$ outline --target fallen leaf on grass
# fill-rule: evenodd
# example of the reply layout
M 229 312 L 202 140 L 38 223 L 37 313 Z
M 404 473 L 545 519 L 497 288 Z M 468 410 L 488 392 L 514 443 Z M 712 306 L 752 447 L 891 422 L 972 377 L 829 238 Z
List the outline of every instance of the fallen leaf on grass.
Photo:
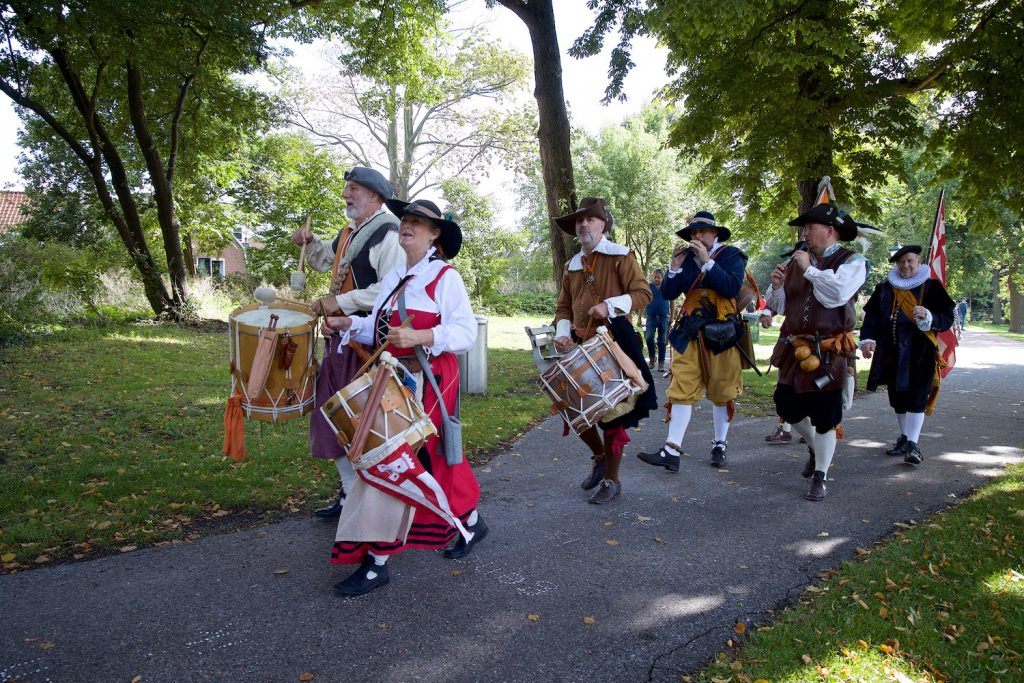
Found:
M 12 552 L 8 552 L 0 556 L 0 561 L 6 562 L 10 562 L 14 560 L 16 556 L 16 554 Z
M 132 545 L 128 545 L 120 548 L 119 547 L 119 552 L 125 553 L 137 550 L 137 546 Z
M 801 656 L 801 660 L 806 664 L 810 664 L 812 660 L 813 659 L 809 656 L 811 655 L 805 653 Z
M 583 617 L 583 623 L 589 625 L 593 625 L 597 623 L 597 619 L 592 616 L 587 616 Z
M 527 617 L 528 620 L 532 622 L 536 622 L 540 620 L 540 615 L 538 614 L 529 614 Z
M 740 635 L 744 634 L 746 630 L 746 626 L 744 622 L 739 622 L 734 626 L 733 631 Z
M 866 549 L 861 547 L 857 547 L 856 549 L 855 547 L 855 553 L 859 556 L 864 556 L 869 554 L 872 552 L 868 549 Z
M 865 650 L 869 649 L 869 645 L 866 641 L 862 640 L 858 640 L 857 644 L 861 649 L 865 649 Z
M 40 555 L 36 557 L 34 561 L 37 563 L 44 563 L 49 561 L 50 560 L 49 556 L 45 555 Z

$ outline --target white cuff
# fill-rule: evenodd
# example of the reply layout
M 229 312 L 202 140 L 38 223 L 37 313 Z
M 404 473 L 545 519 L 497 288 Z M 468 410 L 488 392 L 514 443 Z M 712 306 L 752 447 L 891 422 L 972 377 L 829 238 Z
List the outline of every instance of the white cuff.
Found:
M 708 272 L 715 264 L 714 259 L 709 259 L 701 268 L 701 272 Z
M 681 272 L 681 268 L 675 268 L 675 269 L 670 267 L 667 271 L 666 276 L 669 277 L 673 277 L 679 273 Z
M 627 314 L 630 312 L 632 305 L 632 298 L 627 294 L 606 298 L 604 302 L 608 307 L 608 318 L 613 318 L 618 315 Z
M 566 319 L 561 319 L 556 322 L 556 329 L 555 336 L 556 338 L 563 337 L 571 337 L 571 333 L 572 325 L 570 320 Z
M 871 339 L 863 339 L 858 342 L 858 347 L 862 348 L 865 344 L 871 343 L 872 344 L 876 344 L 875 340 Z
M 428 347 L 424 347 L 429 357 L 436 357 L 448 349 L 449 343 L 449 334 L 444 325 L 437 325 L 432 329 L 434 344 Z
M 926 308 L 926 315 L 924 319 L 916 321 L 918 327 L 921 331 L 926 332 L 930 330 L 932 325 L 933 319 L 931 311 Z

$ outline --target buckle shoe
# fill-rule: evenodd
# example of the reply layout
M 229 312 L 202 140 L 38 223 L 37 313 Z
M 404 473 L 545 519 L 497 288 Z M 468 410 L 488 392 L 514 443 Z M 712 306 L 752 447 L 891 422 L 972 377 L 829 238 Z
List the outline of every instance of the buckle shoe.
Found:
M 821 501 L 827 496 L 827 489 L 825 483 L 825 473 L 816 470 L 813 473 L 805 498 L 810 501 Z
M 710 463 L 712 467 L 720 467 L 724 465 L 726 461 L 726 455 L 727 441 L 714 441 L 711 453 L 711 459 Z
M 681 457 L 679 454 L 671 455 L 664 447 L 657 453 L 645 453 L 641 452 L 637 454 L 637 457 L 644 462 L 651 465 L 664 467 L 670 472 L 679 472 Z
M 905 455 L 906 453 L 908 441 L 906 435 L 901 434 L 897 440 L 890 448 L 886 450 L 886 455 L 891 456 L 896 456 Z
M 377 565 L 372 557 L 368 555 L 359 568 L 344 580 L 334 585 L 335 591 L 342 595 L 349 596 L 359 596 L 368 593 L 374 589 L 386 585 L 389 581 L 389 572 L 387 564 Z
M 592 457 L 593 464 L 590 472 L 580 485 L 582 489 L 587 490 L 592 489 L 598 485 L 604 477 L 605 471 L 605 461 L 596 459 Z
M 773 433 L 765 437 L 764 440 L 769 443 L 788 443 L 792 441 L 792 436 L 790 432 L 785 432 L 780 424 Z
M 342 510 L 345 498 L 345 494 L 343 488 L 341 488 L 337 497 L 332 503 L 324 507 L 319 508 L 314 511 L 315 516 L 322 519 L 330 519 L 339 517 Z
M 487 536 L 489 529 L 478 512 L 478 519 L 476 524 L 466 528 L 473 533 L 472 538 L 467 542 L 461 534 L 458 535 L 455 543 L 450 547 L 444 550 L 443 554 L 445 558 L 452 559 L 458 559 L 464 557 L 470 553 L 475 544 L 484 539 Z
M 918 465 L 922 463 L 923 459 L 923 455 L 916 442 L 910 441 L 908 439 L 904 456 L 904 462 L 913 465 Z
M 598 505 L 608 503 L 619 497 L 621 490 L 621 484 L 605 478 L 598 489 L 588 500 L 589 503 Z

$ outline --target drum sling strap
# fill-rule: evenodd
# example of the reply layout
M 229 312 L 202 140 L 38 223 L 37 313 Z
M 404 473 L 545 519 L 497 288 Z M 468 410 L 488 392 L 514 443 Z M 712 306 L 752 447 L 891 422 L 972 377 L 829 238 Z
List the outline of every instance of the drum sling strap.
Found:
M 418 344 L 413 347 L 415 355 L 421 366 L 423 374 L 438 400 L 438 404 L 442 417 L 441 444 L 443 448 L 446 462 L 450 467 L 462 463 L 462 425 L 459 417 L 461 400 L 461 391 L 457 397 L 455 415 L 450 415 L 447 410 L 440 390 L 437 384 L 423 346 Z M 408 317 L 405 302 L 405 288 L 400 291 L 397 300 L 397 306 L 400 318 L 404 320 Z

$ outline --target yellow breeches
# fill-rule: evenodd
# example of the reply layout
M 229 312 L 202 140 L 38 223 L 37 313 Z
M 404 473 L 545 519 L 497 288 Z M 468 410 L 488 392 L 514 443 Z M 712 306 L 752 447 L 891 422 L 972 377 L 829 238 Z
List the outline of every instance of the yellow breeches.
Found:
M 708 399 L 717 406 L 724 406 L 742 393 L 742 374 L 739 351 L 735 347 L 718 354 L 709 353 L 710 378 L 705 378 L 701 366 L 699 345 L 696 341 L 691 341 L 683 354 L 674 353 L 671 365 L 671 381 L 668 391 L 669 402 L 673 404 L 695 404 L 706 394 Z

